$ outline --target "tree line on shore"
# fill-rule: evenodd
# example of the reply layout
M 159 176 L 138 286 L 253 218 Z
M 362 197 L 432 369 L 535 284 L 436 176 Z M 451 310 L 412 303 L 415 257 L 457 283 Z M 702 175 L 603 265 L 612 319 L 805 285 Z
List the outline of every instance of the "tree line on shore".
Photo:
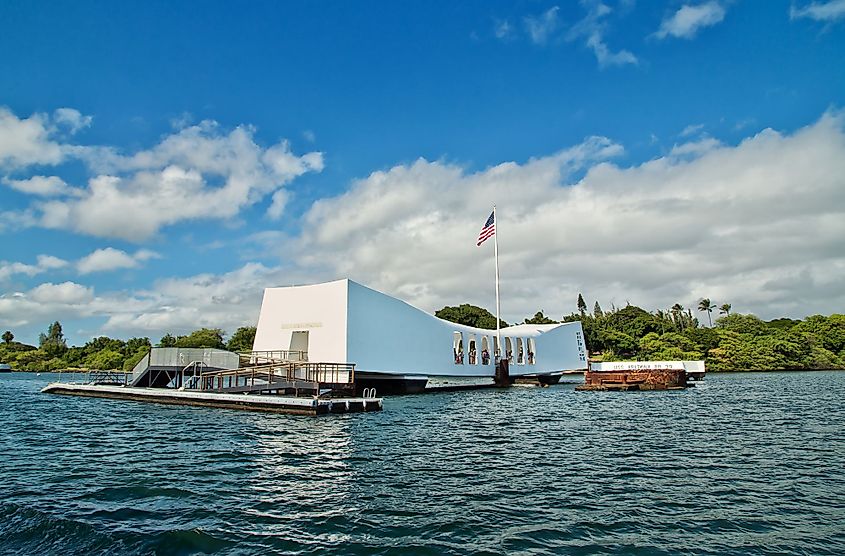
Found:
M 659 310 L 652 313 L 633 305 L 603 311 L 597 300 L 590 313 L 581 293 L 577 302 L 578 311 L 562 317 L 559 321 L 548 317 L 540 310 L 532 317 L 523 319 L 525 324 L 550 324 L 581 321 L 591 359 L 603 361 L 642 360 L 704 360 L 708 370 L 736 371 L 784 369 L 795 370 L 818 369 L 845 369 L 845 315 L 839 314 L 809 316 L 802 320 L 783 318 L 765 321 L 751 314 L 733 314 L 729 303 L 718 306 L 720 316 L 713 322 L 712 315 L 717 307 L 710 299 L 702 299 L 696 310 L 707 314 L 709 326 L 702 326 L 692 309 L 676 304 L 667 310 Z M 496 317 L 480 307 L 465 305 L 446 307 L 435 313 L 438 317 L 461 324 L 487 329 L 496 329 Z M 500 320 L 500 326 L 507 327 L 508 323 Z
M 528 324 L 554 324 L 560 322 L 581 321 L 591 359 L 605 361 L 628 360 L 705 360 L 708 370 L 845 369 L 845 315 L 839 314 L 809 316 L 802 320 L 783 318 L 765 321 L 751 314 L 733 314 L 729 303 L 722 304 L 715 322 L 711 315 L 718 307 L 708 299 L 701 300 L 696 311 L 707 314 L 709 326 L 703 326 L 692 309 L 676 304 L 667 310 L 651 312 L 630 304 L 604 311 L 597 300 L 589 312 L 583 296 L 579 293 L 576 312 L 563 316 L 559 321 L 548 317 L 541 310 L 522 322 Z M 131 370 L 153 345 L 148 336 L 121 340 L 103 336 L 92 339 L 81 346 L 68 347 L 60 322 L 54 322 L 40 335 L 38 347 L 14 341 L 14 333 L 7 331 L 0 336 L 0 363 L 9 363 L 14 369 L 40 372 L 74 368 Z M 227 341 L 225 332 L 218 328 L 202 328 L 185 335 L 165 334 L 156 345 L 160 347 L 209 347 L 239 352 L 252 350 L 256 328 L 247 326 L 238 328 Z M 485 309 L 468 304 L 443 307 L 434 314 L 444 320 L 484 329 L 496 329 L 496 317 Z M 500 320 L 501 328 L 509 324 Z
M 40 334 L 38 347 L 14 341 L 14 333 L 8 330 L 0 336 L 0 363 L 10 364 L 13 369 L 42 372 L 69 369 L 130 370 L 146 355 L 153 344 L 148 337 L 137 337 L 124 340 L 102 336 L 94 338 L 81 346 L 68 346 L 60 323 L 56 321 L 48 327 L 46 333 Z M 227 341 L 224 330 L 217 328 L 202 328 L 185 335 L 165 334 L 156 345 L 160 347 L 215 348 L 239 352 L 252 350 L 256 327 L 241 327 L 236 330 Z

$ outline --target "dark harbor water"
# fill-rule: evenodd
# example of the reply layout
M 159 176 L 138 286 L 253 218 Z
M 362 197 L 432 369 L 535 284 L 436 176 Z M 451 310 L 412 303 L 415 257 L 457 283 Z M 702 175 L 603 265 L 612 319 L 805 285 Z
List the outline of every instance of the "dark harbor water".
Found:
M 574 383 L 543 389 L 528 388 L 388 398 L 384 412 L 311 418 L 38 394 L 50 375 L 0 374 L 0 554 L 184 554 L 210 552 L 229 554 L 317 554 L 331 550 L 345 554 L 845 554 L 845 372 L 713 374 L 700 386 L 683 392 L 614 393 L 574 392 Z

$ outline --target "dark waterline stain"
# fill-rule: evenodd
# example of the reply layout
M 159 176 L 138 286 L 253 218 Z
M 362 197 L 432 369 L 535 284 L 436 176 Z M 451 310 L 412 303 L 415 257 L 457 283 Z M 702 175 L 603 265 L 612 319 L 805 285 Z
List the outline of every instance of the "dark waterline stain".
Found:
M 517 388 L 388 398 L 383 412 L 315 418 L 44 395 L 38 392 L 52 377 L 23 374 L 0 375 L 0 554 L 314 554 L 332 551 L 347 554 L 843 554 L 845 509 L 845 372 L 718 373 L 693 389 L 677 392 L 575 393 L 573 382 L 545 389 Z

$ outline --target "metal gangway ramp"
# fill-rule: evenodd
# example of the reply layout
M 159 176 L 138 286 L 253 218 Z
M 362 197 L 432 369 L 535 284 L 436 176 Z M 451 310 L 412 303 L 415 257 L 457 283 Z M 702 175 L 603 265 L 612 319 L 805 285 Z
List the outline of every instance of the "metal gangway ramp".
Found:
M 229 351 L 211 348 L 165 348 L 155 347 L 150 350 L 146 356 L 137 363 L 132 372 L 132 379 L 129 386 L 140 387 L 165 388 L 178 378 L 184 378 L 185 374 L 191 375 L 207 370 L 228 370 L 240 368 L 240 354 Z

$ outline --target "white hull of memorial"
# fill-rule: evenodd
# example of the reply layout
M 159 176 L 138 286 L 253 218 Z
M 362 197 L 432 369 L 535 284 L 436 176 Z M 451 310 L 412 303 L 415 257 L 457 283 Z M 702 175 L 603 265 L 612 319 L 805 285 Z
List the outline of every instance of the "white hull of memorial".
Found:
M 421 391 L 429 377 L 493 377 L 495 373 L 495 353 L 508 358 L 511 377 L 540 377 L 551 383 L 561 372 L 587 369 L 587 352 L 580 322 L 545 325 L 519 325 L 501 329 L 501 349 L 497 344 L 495 331 L 469 327 L 445 321 L 392 297 L 347 279 L 318 284 L 265 289 L 253 350 L 257 352 L 284 350 L 305 352 L 309 361 L 331 361 L 355 363 L 356 387 L 375 387 L 379 393 Z

